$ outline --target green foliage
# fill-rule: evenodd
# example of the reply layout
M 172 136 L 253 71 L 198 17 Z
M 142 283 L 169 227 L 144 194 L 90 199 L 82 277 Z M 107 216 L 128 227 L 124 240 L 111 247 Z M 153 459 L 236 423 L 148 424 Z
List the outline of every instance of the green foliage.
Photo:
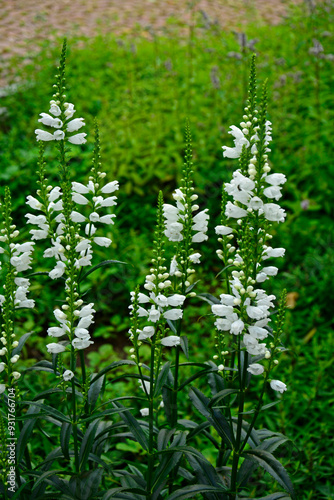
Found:
M 216 203 L 223 179 L 227 180 L 232 163 L 223 159 L 218 145 L 231 143 L 226 124 L 237 122 L 246 93 L 248 66 L 248 48 L 240 50 L 234 36 L 214 27 L 206 29 L 199 24 L 196 35 L 191 39 L 156 38 L 152 41 L 137 39 L 133 41 L 97 38 L 87 41 L 83 51 L 71 43 L 68 59 L 69 100 L 75 97 L 76 106 L 92 131 L 94 117 L 98 118 L 105 170 L 120 181 L 121 191 L 113 246 L 108 257 L 131 263 L 127 266 L 116 265 L 99 269 L 90 276 L 84 292 L 95 297 L 100 309 L 96 333 L 103 339 L 108 336 L 111 342 L 88 354 L 91 369 L 107 373 L 110 362 L 118 359 L 115 353 L 126 351 L 128 292 L 133 289 L 138 275 L 143 276 L 149 257 L 155 215 L 154 208 L 158 191 L 172 192 L 181 173 L 184 123 L 188 117 L 192 127 L 196 185 L 200 188 L 202 201 L 218 221 L 220 208 Z M 286 224 L 276 230 L 275 240 L 286 249 L 286 259 L 272 291 L 276 293 L 285 286 L 293 309 L 288 313 L 285 342 L 291 347 L 278 366 L 292 394 L 279 409 L 278 429 L 294 438 L 299 452 L 294 451 L 292 459 L 280 452 L 287 469 L 294 477 L 297 499 L 330 499 L 333 494 L 331 479 L 333 460 L 327 441 L 333 433 L 333 392 L 330 377 L 334 344 L 331 287 L 334 278 L 333 221 L 333 171 L 331 126 L 334 116 L 332 95 L 333 81 L 333 60 L 308 53 L 315 39 L 320 41 L 326 54 L 333 52 L 334 11 L 325 5 L 309 13 L 297 9 L 287 21 L 278 26 L 255 27 L 250 24 L 245 30 L 249 39 L 256 35 L 261 79 L 268 81 L 273 138 L 271 161 L 290 179 L 282 203 L 289 215 Z M 53 79 L 52 60 L 59 56 L 47 46 L 21 75 L 23 84 L 2 99 L 7 111 L 0 116 L 1 185 L 10 184 L 15 197 L 13 204 L 20 218 L 25 197 L 35 182 L 38 153 L 33 131 L 37 126 L 37 115 L 45 109 Z M 193 331 L 189 350 L 200 362 L 205 360 L 206 339 L 214 337 L 205 316 L 209 309 L 196 298 L 197 312 L 189 311 L 184 319 Z M 41 306 L 39 322 L 35 330 L 43 333 L 57 296 L 57 286 L 46 296 L 42 294 L 45 277 L 38 276 L 32 290 Z M 38 426 L 37 408 L 49 414 L 46 404 L 30 404 L 22 438 L 27 442 L 31 433 L 39 432 L 47 451 L 51 451 L 47 424 L 43 435 Z M 101 470 L 98 466 L 91 477 L 69 479 L 63 492 L 95 494 L 95 485 Z M 71 153 L 71 174 L 79 177 L 91 167 L 92 137 L 78 159 L 75 147 Z M 208 247 L 204 261 L 203 282 L 211 285 L 213 294 L 220 286 L 219 279 L 208 273 L 209 261 L 216 273 L 220 270 L 218 261 L 213 263 L 213 251 Z M 39 357 L 46 345 L 42 334 L 33 349 L 22 348 L 22 357 Z M 277 428 L 277 415 L 269 408 L 260 416 L 262 425 L 273 430 Z M 272 491 L 273 495 L 262 498 L 284 498 L 284 494 L 275 493 L 268 478 L 259 472 L 258 481 L 263 484 L 263 496 Z M 47 147 L 45 154 L 51 181 L 57 178 L 57 162 Z M 119 394 L 137 386 L 137 380 L 114 381 Z M 92 444 L 88 430 L 82 440 L 82 460 L 88 459 Z M 188 498 L 200 491 L 193 486 L 193 491 L 178 490 L 172 498 Z M 66 450 L 66 421 L 59 418 Z M 206 484 L 207 492 L 219 491 L 218 487 Z M 131 460 L 139 455 L 132 444 Z M 208 440 L 207 455 L 215 446 Z M 142 427 L 135 431 L 144 440 Z M 47 466 L 41 473 L 52 475 Z M 34 383 L 23 380 L 31 390 Z M 116 316 L 110 317 L 111 304 Z M 252 484 L 246 495 L 253 495 Z M 123 412 L 123 421 L 130 418 Z

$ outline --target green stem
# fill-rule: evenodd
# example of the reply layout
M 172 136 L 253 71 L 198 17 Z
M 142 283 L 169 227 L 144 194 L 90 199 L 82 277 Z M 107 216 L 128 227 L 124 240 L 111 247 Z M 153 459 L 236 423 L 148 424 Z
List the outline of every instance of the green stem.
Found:
M 151 348 L 151 359 L 150 380 L 149 403 L 149 449 L 148 460 L 147 483 L 147 494 L 146 496 L 147 500 L 152 499 L 152 483 L 154 464 L 153 446 L 154 444 L 154 389 L 154 366 L 155 344 L 153 341 Z
M 73 431 L 74 445 L 75 467 L 76 473 L 79 473 L 79 460 L 78 439 L 78 427 L 77 429 L 78 424 L 77 419 L 76 404 L 75 385 L 73 377 L 71 382 L 72 386 L 72 419 Z M 75 369 L 75 357 L 74 349 L 72 346 L 71 353 L 71 369 L 74 373 Z

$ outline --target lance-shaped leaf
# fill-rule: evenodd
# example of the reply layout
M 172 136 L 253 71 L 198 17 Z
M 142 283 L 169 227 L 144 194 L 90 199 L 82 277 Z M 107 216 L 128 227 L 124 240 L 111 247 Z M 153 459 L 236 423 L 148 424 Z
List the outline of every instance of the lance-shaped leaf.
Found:
M 92 273 L 97 269 L 102 267 L 107 266 L 111 264 L 119 264 L 126 265 L 126 263 L 121 261 L 113 260 L 107 260 L 103 261 L 89 269 L 86 273 L 81 276 L 79 283 L 85 279 L 86 277 Z
M 169 500 L 182 500 L 190 498 L 195 498 L 197 494 L 210 493 L 217 493 L 223 495 L 225 490 L 219 487 L 210 486 L 205 484 L 198 484 L 196 485 L 192 485 L 182 488 L 178 490 L 168 497 Z M 222 500 L 229 498 L 226 495 L 218 497 Z
M 272 454 L 267 451 L 257 448 L 256 449 L 248 450 L 244 451 L 242 455 L 245 458 L 249 458 L 255 461 L 275 479 L 291 496 L 293 498 L 295 498 L 293 486 L 289 477 L 284 467 Z
M 124 422 L 125 422 L 129 429 L 134 439 L 139 442 L 140 445 L 148 452 L 148 441 L 147 437 L 142 428 L 140 424 L 134 416 L 129 411 L 125 411 L 119 414 Z M 121 403 L 117 402 L 112 403 L 115 407 L 123 409 L 125 407 Z

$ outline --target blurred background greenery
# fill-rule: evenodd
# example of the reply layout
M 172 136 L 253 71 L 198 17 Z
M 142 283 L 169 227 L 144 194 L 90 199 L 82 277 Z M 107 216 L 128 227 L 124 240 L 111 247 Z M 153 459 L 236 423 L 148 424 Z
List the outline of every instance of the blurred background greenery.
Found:
M 129 344 L 127 337 L 129 293 L 137 283 L 142 283 L 149 264 L 157 194 L 162 189 L 167 202 L 180 179 L 182 165 L 184 126 L 189 117 L 193 138 L 195 181 L 201 206 L 210 208 L 210 229 L 197 290 L 219 294 L 221 289 L 219 279 L 220 263 L 215 254 L 216 245 L 214 229 L 219 217 L 219 199 L 223 181 L 227 181 L 236 165 L 233 160 L 223 159 L 221 145 L 233 146 L 228 126 L 240 123 L 246 94 L 250 54 L 256 52 L 259 85 L 268 79 L 269 93 L 269 118 L 274 125 L 270 159 L 274 172 L 283 172 L 288 178 L 281 203 L 288 213 L 286 222 L 275 227 L 273 245 L 286 247 L 286 257 L 278 264 L 281 271 L 267 290 L 278 295 L 283 287 L 287 288 L 289 305 L 284 343 L 290 349 L 283 355 L 275 376 L 288 384 L 288 390 L 282 403 L 264 413 L 262 425 L 284 433 L 294 440 L 298 451 L 282 454 L 284 464 L 290 473 L 300 499 L 334 499 L 332 441 L 334 429 L 333 354 L 334 349 L 332 285 L 334 281 L 333 204 L 334 168 L 333 164 L 334 6 L 333 1 L 309 2 L 290 7 L 288 16 L 278 24 L 255 23 L 251 16 L 248 23 L 236 31 L 223 29 L 210 19 L 210 13 L 190 8 L 191 22 L 169 18 L 162 33 L 150 28 L 144 33 L 135 29 L 128 35 L 100 35 L 88 38 L 81 36 L 68 40 L 68 101 L 76 104 L 77 116 L 85 117 L 88 142 L 83 148 L 72 146 L 71 163 L 73 178 L 84 181 L 89 175 L 93 145 L 93 120 L 97 116 L 101 136 L 103 167 L 110 179 L 119 179 L 120 187 L 117 221 L 111 232 L 113 243 L 107 253 L 100 251 L 100 258 L 118 259 L 130 263 L 125 266 L 99 270 L 91 275 L 86 287 L 88 300 L 96 303 L 98 311 L 94 334 L 95 344 L 86 358 L 92 369 L 127 355 Z M 51 44 L 46 39 L 40 43 L 38 52 L 24 66 L 20 54 L 10 60 L 12 79 L 0 91 L 0 148 L 1 152 L 0 195 L 6 185 L 10 185 L 17 222 L 24 224 L 25 197 L 35 191 L 38 150 L 34 135 L 39 113 L 48 111 L 61 42 Z M 45 333 L 62 286 L 41 277 L 33 278 L 31 295 L 36 299 L 39 314 L 22 321 L 22 332 L 34 330 L 35 334 L 25 352 L 24 366 L 44 357 Z M 208 359 L 214 332 L 208 306 L 194 298 L 191 309 L 186 314 L 186 329 L 190 337 L 191 356 L 201 361 Z M 52 144 L 47 150 L 50 181 L 57 182 L 57 162 Z M 256 479 L 263 484 L 263 494 L 276 490 L 264 474 Z M 123 382 L 115 388 L 121 392 Z

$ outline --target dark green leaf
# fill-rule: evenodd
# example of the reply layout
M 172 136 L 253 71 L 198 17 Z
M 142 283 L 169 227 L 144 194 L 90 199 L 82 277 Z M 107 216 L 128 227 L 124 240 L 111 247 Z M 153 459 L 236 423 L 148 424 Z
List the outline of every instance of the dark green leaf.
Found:
M 209 407 L 212 407 L 216 405 L 219 401 L 232 394 L 238 393 L 238 390 L 234 389 L 223 389 L 223 390 L 219 392 L 214 396 L 213 397 L 209 403 Z
M 187 336 L 181 336 L 180 339 L 180 345 L 183 352 L 187 359 L 188 361 L 189 359 L 189 355 L 188 340 Z
M 47 415 L 51 416 L 55 419 L 60 421 L 61 422 L 66 422 L 70 423 L 70 419 L 65 415 L 58 410 L 50 406 L 32 401 L 24 401 L 25 404 L 32 405 L 37 407 L 45 411 Z
M 80 474 L 80 476 L 74 476 L 70 479 L 69 483 L 69 487 L 71 492 L 75 498 L 82 500 L 91 500 L 96 494 L 99 488 L 102 478 L 103 469 L 99 468 L 89 471 L 85 471 Z
M 219 304 L 221 303 L 219 299 L 211 294 L 209 293 L 198 293 L 200 294 L 196 294 L 196 296 L 210 304 L 210 305 Z
M 168 375 L 168 371 L 169 373 L 171 363 L 170 362 L 166 362 L 163 366 L 158 376 L 156 384 L 154 390 L 154 396 L 156 396 L 160 394 L 163 386 L 165 385 Z
M 65 458 L 69 460 L 69 443 L 72 432 L 72 425 L 71 423 L 63 422 L 62 425 L 60 435 L 60 444 Z
M 87 276 L 94 272 L 97 269 L 106 266 L 110 264 L 121 264 L 126 265 L 126 263 L 121 261 L 113 260 L 105 260 L 94 266 L 86 272 L 86 273 L 82 275 L 79 281 L 79 283 L 84 280 Z
M 105 380 L 105 376 L 103 375 L 90 384 L 90 387 L 88 391 L 87 398 L 89 405 L 89 411 L 91 412 L 93 411 L 101 391 L 103 384 Z
M 98 420 L 89 424 L 89 425 L 84 435 L 80 448 L 79 460 L 80 464 L 80 470 L 84 470 L 90 452 L 91 452 L 93 444 L 94 444 L 95 435 L 99 424 Z
M 254 460 L 266 470 L 280 485 L 284 487 L 289 494 L 295 499 L 293 487 L 290 479 L 285 469 L 281 463 L 270 453 L 266 451 L 256 448 L 258 449 L 247 450 L 242 453 L 245 458 L 250 458 Z
M 96 382 L 96 380 L 104 375 L 110 371 L 118 367 L 125 365 L 135 365 L 135 362 L 131 360 L 119 360 L 121 361 L 116 361 L 112 363 L 103 369 L 97 374 L 95 375 L 91 381 L 91 384 Z
M 186 487 L 182 488 L 178 490 L 168 497 L 168 500 L 181 500 L 189 498 L 194 498 L 198 494 L 202 494 L 207 492 L 216 493 L 224 493 L 225 490 L 219 487 L 216 487 L 204 484 L 198 484 L 196 485 L 190 485 Z M 223 500 L 224 497 L 219 497 Z
M 147 437 L 144 432 L 140 424 L 130 412 L 131 411 L 125 411 L 120 414 L 122 420 L 126 423 L 130 430 L 135 440 L 138 441 L 141 446 L 147 451 L 148 449 L 148 442 Z M 118 408 L 124 409 L 123 405 L 118 402 L 114 402 L 113 405 Z
M 29 418 L 24 424 L 20 433 L 17 443 L 16 448 L 17 452 L 17 463 L 20 463 L 24 453 L 26 447 L 37 419 L 36 417 L 33 417 L 33 415 L 39 413 L 39 408 L 35 406 L 30 406 L 26 414 Z
M 21 351 L 26 341 L 34 332 L 32 331 L 27 333 L 26 333 L 23 335 L 21 337 L 18 342 L 18 343 L 17 347 L 12 350 L 12 352 L 11 356 L 13 356 L 19 354 L 20 354 Z

